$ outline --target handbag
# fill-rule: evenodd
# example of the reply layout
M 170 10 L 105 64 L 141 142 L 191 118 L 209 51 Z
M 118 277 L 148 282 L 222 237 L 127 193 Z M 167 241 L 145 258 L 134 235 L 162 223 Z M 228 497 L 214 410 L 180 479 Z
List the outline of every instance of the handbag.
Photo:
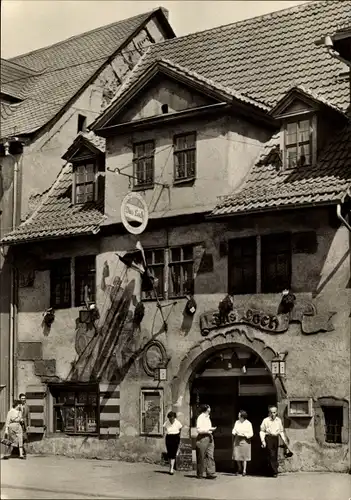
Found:
M 0 438 L 0 443 L 6 446 L 11 446 L 12 444 L 12 443 L 9 439 L 5 438 Z

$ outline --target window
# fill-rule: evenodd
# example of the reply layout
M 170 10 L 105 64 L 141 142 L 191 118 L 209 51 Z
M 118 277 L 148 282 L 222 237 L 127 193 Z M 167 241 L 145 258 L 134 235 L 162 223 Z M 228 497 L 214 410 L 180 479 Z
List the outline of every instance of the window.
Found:
M 310 119 L 306 119 L 295 122 L 285 124 L 285 143 L 286 165 L 287 168 L 293 168 L 312 164 L 312 123 Z
M 280 234 L 266 235 L 261 237 L 261 283 L 262 293 L 278 293 L 285 289 L 290 289 L 291 283 L 291 235 L 288 233 L 282 233 Z
M 98 390 L 97 386 L 52 386 L 51 391 L 54 400 L 53 409 L 53 429 L 55 433 L 84 434 L 98 434 Z
M 60 259 L 51 261 L 50 265 L 51 299 L 51 305 L 54 309 L 67 308 L 72 307 L 72 297 L 74 298 L 73 302 L 77 308 L 87 302 L 94 302 L 95 298 L 96 276 L 95 259 L 95 255 L 91 256 L 87 256 L 77 257 L 72 259 L 68 258 Z
M 172 297 L 179 297 L 193 293 L 194 276 L 193 245 L 188 245 L 186 246 L 178 247 L 170 249 L 169 276 L 169 295 Z
M 342 443 L 342 438 L 343 416 L 343 406 L 322 406 L 322 410 L 324 415 L 325 425 L 325 441 L 328 443 Z
M 149 141 L 141 143 L 134 145 L 134 155 L 133 159 L 134 171 L 133 178 L 134 176 L 134 188 L 148 188 L 153 187 L 154 179 L 154 152 L 155 146 L 154 141 Z
M 69 258 L 56 260 L 51 263 L 50 273 L 51 293 L 51 307 L 56 308 L 54 309 L 71 307 L 71 260 Z
M 75 167 L 74 198 L 74 203 L 79 204 L 85 203 L 90 201 L 94 201 L 95 197 L 95 192 L 96 168 L 94 163 L 88 163 L 86 164 L 78 165 Z
M 147 389 L 141 389 L 141 434 L 153 436 L 153 435 L 160 436 L 163 434 L 163 425 L 164 421 L 163 414 L 163 390 Z
M 185 180 L 191 180 L 195 178 L 196 172 L 196 136 L 195 132 L 189 134 L 179 135 L 174 137 L 174 178 L 175 182 Z
M 87 131 L 86 130 L 87 117 L 83 115 L 79 114 L 78 115 L 78 120 L 77 131 L 78 133 L 82 131 L 83 132 Z
M 256 254 L 257 244 L 256 237 L 247 237 L 249 238 L 244 238 L 232 240 L 229 244 L 228 266 L 229 274 L 229 292 L 231 295 L 236 294 L 252 294 L 256 293 Z
M 194 249 L 193 245 L 187 245 L 180 247 L 175 247 L 164 249 L 151 249 L 145 250 L 145 255 L 148 266 L 158 281 L 155 285 L 155 290 L 159 299 L 167 299 L 170 297 L 180 297 L 193 293 L 194 285 Z M 154 291 L 142 293 L 142 299 L 156 299 Z
M 96 274 L 95 263 L 95 256 L 84 256 L 82 257 L 77 257 L 75 260 L 75 305 L 80 306 L 86 304 L 87 302 L 90 303 L 95 301 L 95 278 Z
M 289 289 L 291 285 L 291 237 L 290 233 L 277 233 L 277 234 L 234 239 L 229 242 L 228 267 L 228 293 L 235 294 L 276 293 L 282 292 L 285 289 Z M 258 258 L 262 262 L 258 269 L 257 267 Z
M 146 261 L 148 266 L 157 280 L 155 284 L 155 289 L 158 298 L 163 298 L 164 294 L 165 282 L 164 278 L 165 268 L 165 253 L 164 249 L 156 249 L 152 250 L 146 250 L 145 255 Z M 153 290 L 149 292 L 143 292 L 143 299 L 155 299 L 155 293 Z

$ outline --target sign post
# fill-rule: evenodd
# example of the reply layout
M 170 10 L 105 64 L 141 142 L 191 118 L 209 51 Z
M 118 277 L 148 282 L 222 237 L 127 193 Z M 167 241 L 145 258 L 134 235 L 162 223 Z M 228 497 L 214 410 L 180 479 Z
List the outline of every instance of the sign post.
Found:
M 122 222 L 127 231 L 132 234 L 137 235 L 141 234 L 145 229 L 148 223 L 149 214 L 147 205 L 144 199 L 137 193 L 131 192 L 125 196 L 122 202 L 121 207 L 121 216 Z

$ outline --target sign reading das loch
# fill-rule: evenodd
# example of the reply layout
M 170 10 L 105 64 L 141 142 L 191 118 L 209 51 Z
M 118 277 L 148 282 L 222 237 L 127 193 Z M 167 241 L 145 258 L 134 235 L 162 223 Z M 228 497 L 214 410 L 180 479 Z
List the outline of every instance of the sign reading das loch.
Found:
M 144 199 L 137 193 L 128 193 L 124 198 L 121 205 L 121 216 L 122 222 L 127 231 L 133 234 L 141 234 L 145 229 L 147 225 L 149 215 L 148 208 Z

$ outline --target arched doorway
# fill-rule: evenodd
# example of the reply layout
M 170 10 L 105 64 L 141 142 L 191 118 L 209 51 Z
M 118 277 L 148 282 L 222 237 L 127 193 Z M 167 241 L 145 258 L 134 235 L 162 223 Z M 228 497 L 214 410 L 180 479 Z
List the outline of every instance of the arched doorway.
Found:
M 271 387 L 267 394 L 247 394 L 251 389 L 246 390 L 247 399 L 243 400 L 245 391 L 241 388 L 246 384 L 241 384 L 240 397 L 239 391 L 230 393 L 230 397 L 236 403 L 231 411 L 233 416 L 229 416 L 224 427 L 230 430 L 239 409 L 246 409 L 255 428 L 255 437 L 252 447 L 252 454 L 254 459 L 250 465 L 250 472 L 257 474 L 263 472 L 264 454 L 260 446 L 258 431 L 260 420 L 267 415 L 268 405 L 277 403 L 279 412 L 280 405 L 284 406 L 286 395 L 285 387 L 280 379 L 273 380 L 270 370 L 270 363 L 278 354 L 262 340 L 255 337 L 255 329 L 248 326 L 233 327 L 224 328 L 219 332 L 215 332 L 211 335 L 201 339 L 192 347 L 181 361 L 177 371 L 177 375 L 173 378 L 171 386 L 172 394 L 172 409 L 177 412 L 184 425 L 183 440 L 193 444 L 193 462 L 195 458 L 194 450 L 196 430 L 193 426 L 196 415 L 196 410 L 193 406 L 195 388 L 202 382 L 194 382 L 198 379 L 203 379 L 206 386 L 210 387 L 210 377 L 198 377 L 206 364 L 214 361 L 213 356 L 229 350 L 244 349 L 257 356 L 249 362 L 258 361 L 259 367 L 267 370 L 264 375 L 270 383 Z M 233 465 L 231 459 L 232 437 L 225 429 L 226 439 L 222 438 L 222 443 L 218 443 L 216 457 L 220 459 L 218 464 L 219 470 L 225 470 Z M 216 394 L 222 390 L 222 385 L 228 385 L 229 376 L 225 375 L 222 379 L 220 376 L 215 377 Z M 228 396 L 223 388 L 224 395 L 220 401 L 225 407 Z M 247 407 L 239 408 L 240 402 Z M 220 438 L 216 430 L 216 441 Z M 213 414 L 213 424 L 217 425 Z M 252 376 L 242 373 L 240 376 Z M 220 453 L 223 449 L 221 458 Z
M 190 396 L 191 428 L 194 429 L 199 406 L 208 403 L 211 407 L 211 417 L 213 424 L 218 427 L 215 433 L 215 458 L 217 469 L 221 471 L 233 471 L 232 450 L 232 429 L 240 409 L 245 410 L 248 414 L 254 430 L 254 435 L 251 441 L 252 459 L 248 467 L 248 471 L 253 474 L 263 474 L 265 467 L 265 456 L 260 446 L 259 430 L 262 419 L 267 416 L 268 405 L 277 403 L 277 391 L 270 372 L 261 357 L 246 345 L 235 344 L 209 353 L 208 357 L 202 360 L 193 373 L 189 384 Z

